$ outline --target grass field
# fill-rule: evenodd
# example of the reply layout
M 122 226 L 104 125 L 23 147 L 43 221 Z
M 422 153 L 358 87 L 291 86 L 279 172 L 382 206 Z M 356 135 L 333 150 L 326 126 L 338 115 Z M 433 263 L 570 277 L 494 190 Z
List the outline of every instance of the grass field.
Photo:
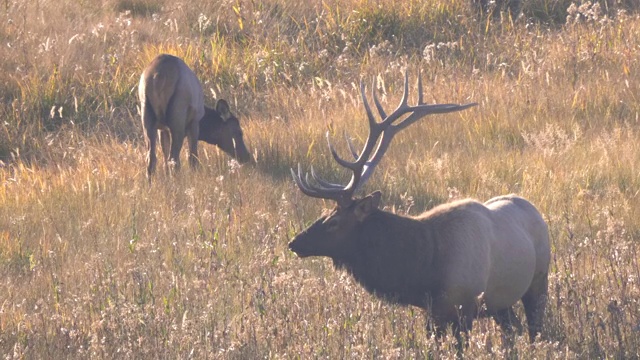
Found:
M 286 248 L 291 238 L 333 204 L 304 196 L 292 182 L 288 168 L 311 165 L 331 179 L 344 181 L 348 176 L 333 161 L 323 136 L 328 130 L 344 155 L 343 131 L 347 131 L 359 146 L 367 136 L 367 124 L 357 87 L 360 80 L 377 88 L 384 106 L 391 111 L 400 99 L 405 68 L 414 81 L 421 72 L 427 102 L 478 102 L 480 106 L 458 113 L 430 116 L 399 135 L 362 193 L 381 189 L 386 210 L 416 215 L 438 204 L 466 196 L 482 200 L 514 192 L 534 202 L 549 224 L 552 247 L 549 304 L 542 338 L 531 346 L 525 333 L 516 339 L 511 357 L 545 359 L 640 358 L 640 9 L 636 0 L 604 0 L 592 4 L 562 0 L 524 0 L 522 18 L 480 16 L 469 0 L 333 0 L 296 3 L 281 0 L 174 2 L 163 0 L 6 0 L 0 4 L 0 315 L 0 354 L 4 359 L 85 358 L 363 359 L 456 358 L 452 336 L 440 344 L 425 331 L 425 315 L 418 309 L 393 306 L 376 299 L 325 259 L 299 259 Z M 137 107 L 137 83 L 143 67 L 160 51 L 182 56 L 202 81 L 208 104 L 215 96 L 227 99 L 242 122 L 246 141 L 256 159 L 256 166 L 239 166 L 214 147 L 201 145 L 202 169 L 168 176 L 160 169 L 151 187 L 145 179 L 145 145 Z M 496 324 L 489 320 L 476 321 L 465 355 L 475 360 L 507 356 Z

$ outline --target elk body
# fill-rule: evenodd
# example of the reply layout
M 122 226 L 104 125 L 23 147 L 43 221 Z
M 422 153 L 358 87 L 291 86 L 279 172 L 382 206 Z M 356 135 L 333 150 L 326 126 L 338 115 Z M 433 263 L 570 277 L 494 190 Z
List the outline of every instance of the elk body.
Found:
M 540 331 L 547 298 L 547 277 L 550 258 L 550 250 L 547 225 L 535 207 L 525 199 L 512 195 L 500 196 L 483 203 L 468 199 L 438 206 L 416 217 L 401 216 L 379 209 L 381 193 L 377 191 L 363 198 L 354 198 L 353 193 L 368 179 L 396 132 L 428 114 L 458 111 L 474 105 L 423 105 L 420 80 L 418 106 L 407 106 L 407 80 L 405 76 L 405 92 L 399 108 L 387 117 L 373 92 L 373 98 L 383 121 L 377 124 L 367 103 L 362 84 L 361 91 L 371 130 L 363 151 L 359 154 L 348 144 L 356 160 L 352 162 L 341 159 L 331 145 L 330 149 L 336 161 L 354 172 L 347 186 L 330 183 L 319 177 L 311 168 L 311 176 L 302 177 L 300 165 L 293 176 L 300 190 L 308 196 L 334 200 L 338 206 L 295 237 L 289 245 L 290 249 L 301 257 L 316 256 L 330 257 L 337 268 L 345 269 L 368 291 L 393 303 L 416 306 L 429 311 L 438 336 L 442 334 L 451 325 L 461 350 L 461 333 L 471 330 L 473 320 L 479 316 L 491 316 L 509 333 L 515 316 L 512 307 L 519 299 L 523 301 L 531 342 Z M 392 123 L 405 114 L 411 114 L 398 124 Z
M 179 156 L 185 136 L 189 140 L 189 162 L 192 167 L 197 166 L 197 140 L 216 145 L 226 153 L 242 162 L 247 162 L 252 158 L 244 143 L 242 131 L 238 120 L 230 111 L 228 103 L 224 100 L 217 100 L 214 109 L 204 105 L 204 96 L 201 85 L 193 71 L 180 59 L 172 55 L 160 54 L 146 67 L 141 76 L 139 84 L 139 97 L 141 105 L 142 121 L 147 140 L 148 150 L 147 178 L 151 178 L 156 166 L 156 150 L 157 134 L 159 134 L 165 161 L 174 163 L 177 169 L 180 165 Z

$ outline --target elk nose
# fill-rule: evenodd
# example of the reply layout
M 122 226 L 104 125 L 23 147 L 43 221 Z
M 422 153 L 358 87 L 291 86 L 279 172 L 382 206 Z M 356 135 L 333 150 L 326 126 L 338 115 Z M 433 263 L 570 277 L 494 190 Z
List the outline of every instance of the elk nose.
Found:
M 245 163 L 249 162 L 253 160 L 253 158 L 248 150 L 242 141 L 238 142 L 237 143 L 235 139 L 233 139 L 233 145 L 235 152 L 235 156 L 239 163 Z
M 291 241 L 288 245 L 288 247 L 290 250 L 291 251 L 297 254 L 298 254 L 299 250 L 300 250 L 298 244 L 297 245 L 295 240 L 293 241 Z

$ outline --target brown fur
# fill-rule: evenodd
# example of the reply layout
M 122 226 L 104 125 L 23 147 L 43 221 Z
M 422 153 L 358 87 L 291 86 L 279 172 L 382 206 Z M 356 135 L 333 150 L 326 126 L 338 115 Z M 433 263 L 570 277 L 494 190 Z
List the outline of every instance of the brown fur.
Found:
M 505 330 L 510 331 L 514 315 L 511 306 L 521 298 L 524 304 L 531 342 L 540 331 L 547 295 L 547 275 L 550 258 L 550 251 L 547 227 L 539 213 L 528 201 L 512 195 L 495 198 L 483 204 L 473 200 L 465 200 L 439 206 L 417 217 L 406 217 L 379 210 L 380 193 L 376 192 L 362 199 L 357 199 L 347 207 L 338 207 L 331 213 L 322 217 L 295 238 L 288 246 L 301 257 L 324 256 L 332 259 L 337 268 L 345 269 L 368 291 L 393 303 L 412 305 L 429 310 L 439 335 L 450 325 L 459 339 L 461 331 L 470 331 L 474 317 L 490 314 Z M 481 315 L 479 299 L 483 301 L 487 311 Z
M 156 57 L 142 73 L 139 85 L 139 97 L 141 104 L 142 121 L 148 143 L 148 160 L 147 175 L 150 179 L 155 169 L 156 163 L 155 149 L 158 131 L 165 160 L 174 163 L 177 169 L 180 165 L 179 156 L 185 136 L 189 142 L 189 162 L 192 167 L 197 166 L 197 141 L 201 140 L 218 146 L 226 153 L 242 162 L 248 162 L 251 157 L 244 143 L 242 132 L 238 120 L 229 110 L 226 100 L 218 100 L 214 109 L 204 106 L 204 95 L 199 81 L 191 69 L 180 59 L 174 56 L 163 54 Z

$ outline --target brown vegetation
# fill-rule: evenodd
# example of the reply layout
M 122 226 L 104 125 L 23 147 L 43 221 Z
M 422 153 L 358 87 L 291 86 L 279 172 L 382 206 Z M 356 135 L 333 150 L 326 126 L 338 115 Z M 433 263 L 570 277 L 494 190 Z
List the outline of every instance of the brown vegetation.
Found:
M 549 276 L 549 298 L 542 339 L 530 345 L 525 335 L 513 340 L 519 358 L 635 358 L 639 352 L 640 244 L 640 130 L 640 23 L 637 0 L 607 0 L 572 4 L 571 0 L 530 0 L 525 2 L 519 21 L 480 18 L 468 0 L 438 1 L 203 1 L 199 3 L 146 0 L 65 1 L 31 0 L 1 2 L 0 146 L 0 352 L 6 358 L 374 358 L 454 357 L 453 336 L 439 346 L 426 334 L 423 317 L 413 309 L 389 305 L 373 297 L 324 260 L 300 261 L 286 246 L 295 234 L 316 218 L 323 205 L 300 194 L 290 178 L 289 168 L 300 162 L 343 180 L 323 142 L 326 131 L 337 137 L 346 129 L 361 144 L 367 132 L 357 87 L 359 80 L 375 78 L 382 105 L 397 104 L 403 69 L 423 75 L 426 103 L 478 101 L 477 109 L 418 123 L 398 137 L 364 190 L 381 189 L 386 211 L 401 215 L 419 214 L 443 202 L 463 197 L 487 199 L 496 194 L 517 193 L 534 203 L 548 224 L 553 254 Z M 238 114 L 257 166 L 239 166 L 214 146 L 199 147 L 200 171 L 184 171 L 167 181 L 159 177 L 149 192 L 144 169 L 146 151 L 137 106 L 136 87 L 143 68 L 159 53 L 179 55 L 201 80 L 206 101 L 223 97 Z M 477 320 L 464 355 L 480 360 L 501 357 L 500 334 L 493 321 Z

